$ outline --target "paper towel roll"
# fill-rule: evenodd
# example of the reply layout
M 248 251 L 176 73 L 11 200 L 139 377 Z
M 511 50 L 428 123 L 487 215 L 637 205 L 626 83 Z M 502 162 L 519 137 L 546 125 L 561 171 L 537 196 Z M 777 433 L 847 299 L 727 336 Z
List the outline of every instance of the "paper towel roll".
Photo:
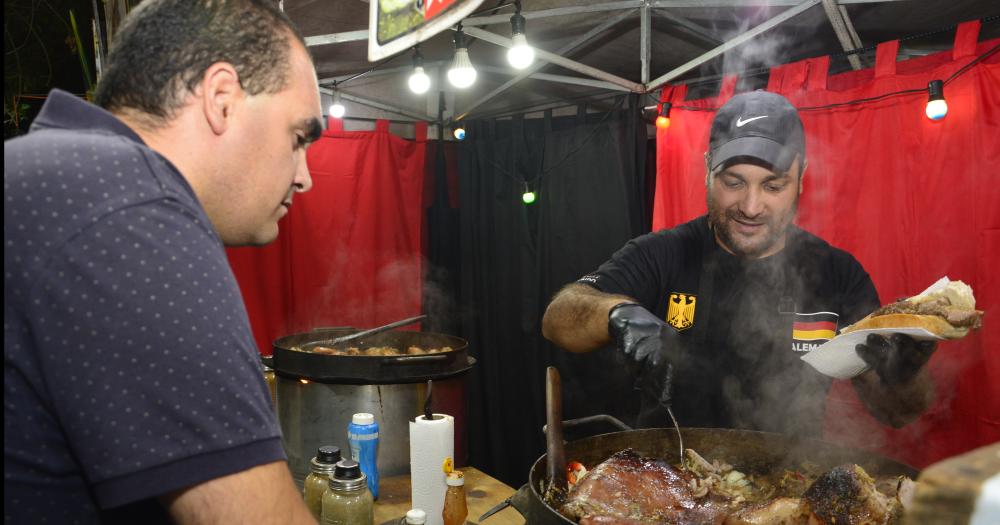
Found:
M 454 417 L 442 414 L 434 414 L 434 419 L 428 420 L 423 416 L 418 416 L 415 421 L 409 423 L 411 482 L 411 507 L 425 510 L 427 517 L 427 525 L 443 525 L 442 513 L 446 489 L 445 474 L 441 468 L 446 457 L 454 457 Z

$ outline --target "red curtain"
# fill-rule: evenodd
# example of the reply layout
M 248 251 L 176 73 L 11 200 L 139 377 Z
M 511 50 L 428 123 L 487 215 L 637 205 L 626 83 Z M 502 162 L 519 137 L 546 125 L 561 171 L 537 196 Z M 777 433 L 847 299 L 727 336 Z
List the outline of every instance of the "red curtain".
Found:
M 228 249 L 228 255 L 241 288 L 260 351 L 270 355 L 272 341 L 280 336 L 324 326 L 372 327 L 421 313 L 422 277 L 421 239 L 424 213 L 424 178 L 427 123 L 418 123 L 415 142 L 389 134 L 389 121 L 378 120 L 375 132 L 345 132 L 340 119 L 330 119 L 328 128 L 308 152 L 308 163 L 313 182 L 313 190 L 297 196 L 289 214 L 281 221 L 278 241 L 265 247 Z
M 1000 279 L 997 271 L 1000 252 L 1000 53 L 994 53 L 948 82 L 944 90 L 949 109 L 945 119 L 931 122 L 924 114 L 928 81 L 947 78 L 1000 44 L 1000 39 L 978 43 L 979 21 L 959 25 L 953 50 L 897 63 L 898 40 L 878 46 L 876 67 L 828 77 L 829 56 L 773 67 L 767 89 L 787 96 L 800 112 L 806 131 L 808 164 L 797 224 L 855 255 L 871 275 L 883 302 L 915 294 L 943 275 L 969 283 L 976 293 L 977 307 L 986 311 L 983 329 L 959 341 L 942 343 L 929 365 L 938 389 L 937 403 L 917 421 L 899 430 L 882 426 L 866 413 L 848 381 L 836 381 L 827 401 L 827 439 L 878 451 L 919 467 L 978 446 L 1000 440 Z M 733 95 L 736 78 L 726 78 L 718 98 L 685 101 L 685 86 L 664 88 L 660 100 L 672 103 L 670 128 L 657 131 L 657 183 L 653 229 L 667 228 L 706 213 L 704 154 L 714 110 Z M 909 88 L 923 91 L 825 109 L 804 109 L 880 96 Z

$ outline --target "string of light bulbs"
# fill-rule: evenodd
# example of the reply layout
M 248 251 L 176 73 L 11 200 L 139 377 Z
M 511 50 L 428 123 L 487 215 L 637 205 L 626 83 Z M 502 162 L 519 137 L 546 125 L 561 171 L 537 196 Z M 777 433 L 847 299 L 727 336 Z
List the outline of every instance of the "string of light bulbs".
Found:
M 948 84 L 969 70 L 972 66 L 986 59 L 1000 51 L 1000 43 L 979 55 L 967 63 L 943 80 L 939 79 L 931 80 L 926 88 L 916 88 L 900 90 L 869 97 L 818 106 L 807 106 L 795 108 L 799 111 L 818 111 L 838 107 L 861 104 L 886 99 L 892 97 L 921 93 L 928 93 L 928 101 L 925 107 L 925 114 L 929 119 L 937 121 L 942 119 L 947 115 L 948 109 L 944 94 L 944 86 Z M 670 112 L 673 107 L 693 111 L 717 111 L 719 107 L 700 107 L 681 105 L 674 106 L 671 102 L 662 102 L 655 123 L 658 128 L 665 129 L 670 126 Z
M 512 44 L 507 53 L 508 63 L 516 69 L 522 70 L 531 66 L 535 58 L 534 48 L 527 41 L 525 29 L 526 18 L 521 14 L 521 0 L 511 2 L 500 2 L 497 6 L 484 10 L 495 12 L 501 8 L 513 5 L 515 10 L 510 19 Z M 467 41 L 460 21 L 455 28 L 454 37 L 454 55 L 447 73 L 448 82 L 455 88 L 466 89 L 473 85 L 477 78 L 477 72 L 469 56 Z M 423 68 L 424 58 L 418 43 L 413 48 L 412 62 L 413 68 L 407 82 L 410 91 L 418 95 L 428 93 L 433 81 Z M 341 101 L 338 86 L 373 71 L 394 57 L 390 57 L 364 72 L 334 83 L 333 88 L 333 101 L 328 113 L 336 118 L 343 118 L 347 110 Z M 459 140 L 464 139 L 464 128 L 455 128 L 455 137 Z
M 526 69 L 534 63 L 535 53 L 525 35 L 525 18 L 521 13 L 521 0 L 507 2 L 500 1 L 496 6 L 472 13 L 471 17 L 486 12 L 495 13 L 501 8 L 513 5 L 516 10 L 510 19 L 512 44 L 507 53 L 508 63 L 516 69 Z M 866 99 L 861 99 L 823 106 L 799 108 L 800 111 L 820 110 L 838 106 L 862 103 L 893 96 L 924 92 L 928 92 L 928 102 L 925 112 L 929 119 L 938 120 L 947 115 L 947 104 L 944 98 L 943 87 L 964 70 L 960 70 L 947 79 L 931 81 L 926 89 L 903 90 Z M 454 40 L 455 50 L 447 75 L 450 84 L 457 89 L 465 89 L 475 84 L 477 72 L 469 56 L 468 47 L 461 22 L 455 28 Z M 418 95 L 427 93 L 433 83 L 423 67 L 423 56 L 418 43 L 413 48 L 413 70 L 407 81 L 410 91 Z M 340 98 L 338 86 L 376 70 L 394 57 L 389 57 L 367 70 L 333 84 L 333 101 L 328 113 L 336 118 L 342 118 L 347 111 Z M 670 111 L 674 106 L 669 103 L 661 103 L 655 122 L 658 128 L 664 129 L 670 126 Z M 952 29 L 956 26 L 908 36 L 898 40 L 905 41 L 938 34 Z M 845 51 L 831 56 L 848 56 L 873 50 L 877 46 L 869 46 Z M 771 68 L 765 67 L 741 72 L 738 76 L 749 76 L 768 73 Z M 456 140 L 464 140 L 465 130 L 460 126 L 452 130 Z M 699 108 L 688 106 L 675 106 L 682 109 L 700 111 L 714 111 L 718 108 Z M 981 19 L 984 24 L 1000 19 L 1000 15 L 992 15 Z M 714 77 L 701 79 L 691 84 L 718 80 Z M 995 52 L 995 48 L 978 58 L 983 59 Z

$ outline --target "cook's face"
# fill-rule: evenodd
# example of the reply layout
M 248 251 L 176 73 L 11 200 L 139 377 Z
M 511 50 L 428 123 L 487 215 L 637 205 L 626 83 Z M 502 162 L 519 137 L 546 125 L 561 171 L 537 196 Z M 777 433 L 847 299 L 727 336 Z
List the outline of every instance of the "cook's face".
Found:
M 711 177 L 707 194 L 709 219 L 714 228 L 716 239 L 724 249 L 737 256 L 749 258 L 765 257 L 778 252 L 784 247 L 786 231 L 794 218 L 801 189 L 801 178 L 797 159 L 786 173 L 775 173 L 763 167 L 751 164 L 738 164 L 728 167 Z
M 311 59 L 301 44 L 295 42 L 291 51 L 288 83 L 281 92 L 248 96 L 243 110 L 247 111 L 241 123 L 243 134 L 241 145 L 242 156 L 235 161 L 232 192 L 228 198 L 232 229 L 222 240 L 228 245 L 262 245 L 274 240 L 278 233 L 278 221 L 288 213 L 295 193 L 308 191 L 313 186 L 306 162 L 306 149 L 309 144 L 318 139 L 322 131 L 322 116 L 317 82 Z

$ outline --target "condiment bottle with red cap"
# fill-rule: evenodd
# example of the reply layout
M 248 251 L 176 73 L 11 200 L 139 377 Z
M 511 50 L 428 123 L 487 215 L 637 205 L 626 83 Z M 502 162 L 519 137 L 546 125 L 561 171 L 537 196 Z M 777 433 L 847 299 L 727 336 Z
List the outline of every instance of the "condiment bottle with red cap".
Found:
M 454 471 L 447 474 L 446 479 L 447 489 L 445 495 L 445 499 L 442 514 L 444 525 L 463 525 L 468 514 L 465 489 L 464 486 L 464 474 L 460 471 Z

